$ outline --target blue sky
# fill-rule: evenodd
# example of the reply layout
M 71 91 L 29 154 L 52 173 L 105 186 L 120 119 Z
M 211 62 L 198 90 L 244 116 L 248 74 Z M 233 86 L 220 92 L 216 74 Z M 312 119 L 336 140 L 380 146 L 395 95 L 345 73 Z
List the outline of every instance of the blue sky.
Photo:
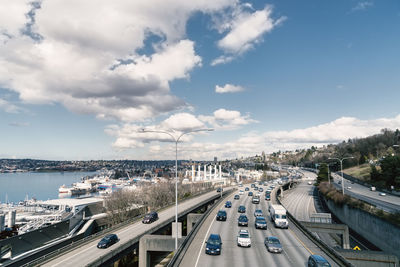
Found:
M 39 8 L 26 1 L 9 1 L 0 10 L 0 157 L 55 159 L 165 159 L 173 158 L 173 150 L 166 135 L 138 133 L 138 129 L 175 130 L 175 134 L 199 128 L 214 128 L 214 133 L 187 135 L 180 146 L 182 158 L 193 159 L 231 158 L 281 150 L 288 150 L 338 142 L 349 138 L 362 137 L 378 133 L 383 128 L 400 129 L 400 112 L 398 103 L 400 98 L 400 3 L 394 0 L 382 1 L 345 0 L 341 1 L 191 1 L 177 0 L 167 3 L 155 0 L 140 3 L 121 0 L 111 4 L 106 1 L 89 2 L 56 0 L 42 1 Z M 216 93 L 217 86 L 228 93 Z

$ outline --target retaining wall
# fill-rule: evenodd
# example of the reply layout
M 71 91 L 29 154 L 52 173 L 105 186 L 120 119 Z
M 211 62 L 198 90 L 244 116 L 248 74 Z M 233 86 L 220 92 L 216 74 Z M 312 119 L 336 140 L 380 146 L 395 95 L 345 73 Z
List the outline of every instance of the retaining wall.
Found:
M 349 207 L 348 205 L 338 206 L 331 200 L 325 200 L 327 205 L 331 212 L 340 220 L 356 232 L 385 252 L 393 254 L 400 258 L 400 228 L 380 218 L 358 209 Z

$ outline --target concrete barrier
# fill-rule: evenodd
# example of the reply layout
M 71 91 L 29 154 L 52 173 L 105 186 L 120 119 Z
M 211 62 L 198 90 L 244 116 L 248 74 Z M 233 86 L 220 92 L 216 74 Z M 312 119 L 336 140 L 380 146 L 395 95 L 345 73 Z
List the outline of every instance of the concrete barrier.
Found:
M 340 220 L 360 235 L 387 253 L 390 253 L 400 257 L 400 228 L 378 217 L 372 215 L 360 209 L 352 208 L 347 205 L 339 206 L 330 200 L 325 200 L 328 207 L 333 214 Z

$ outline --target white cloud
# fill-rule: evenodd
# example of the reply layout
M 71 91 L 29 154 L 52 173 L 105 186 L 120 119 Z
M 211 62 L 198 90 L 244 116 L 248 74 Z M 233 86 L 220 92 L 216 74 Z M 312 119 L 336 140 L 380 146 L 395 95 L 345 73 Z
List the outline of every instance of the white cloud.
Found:
M 154 125 L 146 125 L 146 126 L 128 123 L 121 125 L 110 125 L 105 129 L 105 133 L 116 138 L 116 139 L 112 146 L 117 149 L 139 148 L 144 146 L 144 143 L 148 143 L 153 141 L 166 142 L 171 142 L 171 136 L 165 133 L 151 132 L 152 131 L 166 131 L 174 136 L 174 138 L 178 138 L 182 133 L 199 129 L 203 129 L 212 127 L 216 130 L 233 130 L 248 124 L 257 122 L 255 120 L 251 119 L 249 115 L 243 115 L 238 111 L 222 109 L 218 109 L 213 114 L 213 116 L 207 116 L 201 115 L 197 116 L 187 113 L 180 113 L 174 114 L 158 124 Z M 181 140 L 186 142 L 192 140 L 192 135 L 203 134 L 205 132 L 198 132 L 184 135 Z M 146 129 L 148 132 L 143 133 L 141 129 Z
M 73 112 L 95 115 L 99 118 L 110 118 L 126 121 L 139 121 L 182 108 L 188 104 L 170 93 L 170 83 L 177 79 L 187 79 L 194 68 L 201 66 L 201 58 L 196 54 L 194 42 L 186 39 L 186 24 L 190 16 L 196 12 L 211 13 L 222 12 L 229 6 L 235 4 L 235 0 L 195 1 L 178 0 L 168 1 L 153 0 L 143 1 L 132 1 L 128 0 L 112 1 L 102 0 L 98 1 L 62 0 L 40 1 L 35 5 L 28 1 L 4 0 L 3 6 L 8 8 L 0 8 L 0 86 L 18 93 L 23 102 L 39 104 L 60 103 Z M 145 41 L 155 34 L 160 40 L 150 44 L 153 50 L 144 55 Z
M 0 98 L 0 110 L 2 110 L 8 113 L 19 113 L 23 111 L 23 109 L 11 103 L 6 100 Z
M 239 111 L 222 109 L 217 109 L 219 110 L 214 111 L 213 116 L 206 116 L 202 115 L 198 116 L 200 120 L 207 123 L 213 127 L 217 130 L 232 130 L 237 129 L 245 125 L 252 123 L 256 123 L 257 121 L 250 118 L 250 115 L 242 115 Z
M 217 25 L 216 27 L 221 31 L 225 29 L 229 29 L 229 31 L 217 44 L 219 48 L 223 50 L 226 55 L 221 56 L 212 61 L 211 65 L 223 64 L 232 61 L 235 56 L 240 55 L 253 48 L 255 44 L 261 42 L 263 35 L 272 31 L 273 29 L 284 21 L 287 17 L 281 17 L 277 19 L 273 19 L 271 16 L 272 12 L 272 7 L 267 5 L 264 9 L 252 12 L 248 10 L 247 6 L 242 6 L 238 5 L 237 11 L 231 19 L 231 21 L 224 20 Z
M 221 159 L 245 156 L 252 156 L 256 154 L 261 154 L 262 150 L 268 153 L 280 150 L 292 150 L 304 148 L 309 148 L 312 146 L 321 146 L 334 143 L 338 143 L 351 138 L 360 138 L 378 134 L 382 129 L 386 128 L 394 130 L 400 128 L 400 115 L 393 118 L 384 118 L 369 120 L 363 120 L 352 117 L 343 117 L 330 122 L 307 128 L 297 129 L 289 131 L 270 131 L 262 133 L 254 132 L 250 132 L 232 140 L 220 143 L 207 142 L 203 143 L 197 142 L 189 143 L 187 142 L 180 144 L 179 149 L 180 158 L 200 160 L 208 160 L 216 156 Z M 153 154 L 154 150 L 147 154 L 143 154 L 143 159 L 149 158 L 166 159 L 171 158 L 172 147 L 164 146 L 158 147 L 157 154 Z
M 359 11 L 366 10 L 368 8 L 372 7 L 374 5 L 373 1 L 360 1 L 362 2 L 358 2 L 356 6 L 352 8 L 352 11 Z
M 216 85 L 215 90 L 216 93 L 231 93 L 244 91 L 245 89 L 241 86 L 229 84 L 226 84 L 223 86 Z

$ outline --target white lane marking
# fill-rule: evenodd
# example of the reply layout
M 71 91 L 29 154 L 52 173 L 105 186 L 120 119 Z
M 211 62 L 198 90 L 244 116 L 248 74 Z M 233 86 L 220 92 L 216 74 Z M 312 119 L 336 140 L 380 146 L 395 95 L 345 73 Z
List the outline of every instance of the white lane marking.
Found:
M 206 240 L 209 234 L 209 232 L 215 220 L 214 218 L 212 221 L 212 222 L 209 227 L 202 243 L 202 245 L 199 251 L 199 253 L 194 267 L 197 267 L 201 254 L 202 251 Z M 224 206 L 224 202 L 222 201 L 219 207 L 220 208 L 221 208 L 223 204 Z

